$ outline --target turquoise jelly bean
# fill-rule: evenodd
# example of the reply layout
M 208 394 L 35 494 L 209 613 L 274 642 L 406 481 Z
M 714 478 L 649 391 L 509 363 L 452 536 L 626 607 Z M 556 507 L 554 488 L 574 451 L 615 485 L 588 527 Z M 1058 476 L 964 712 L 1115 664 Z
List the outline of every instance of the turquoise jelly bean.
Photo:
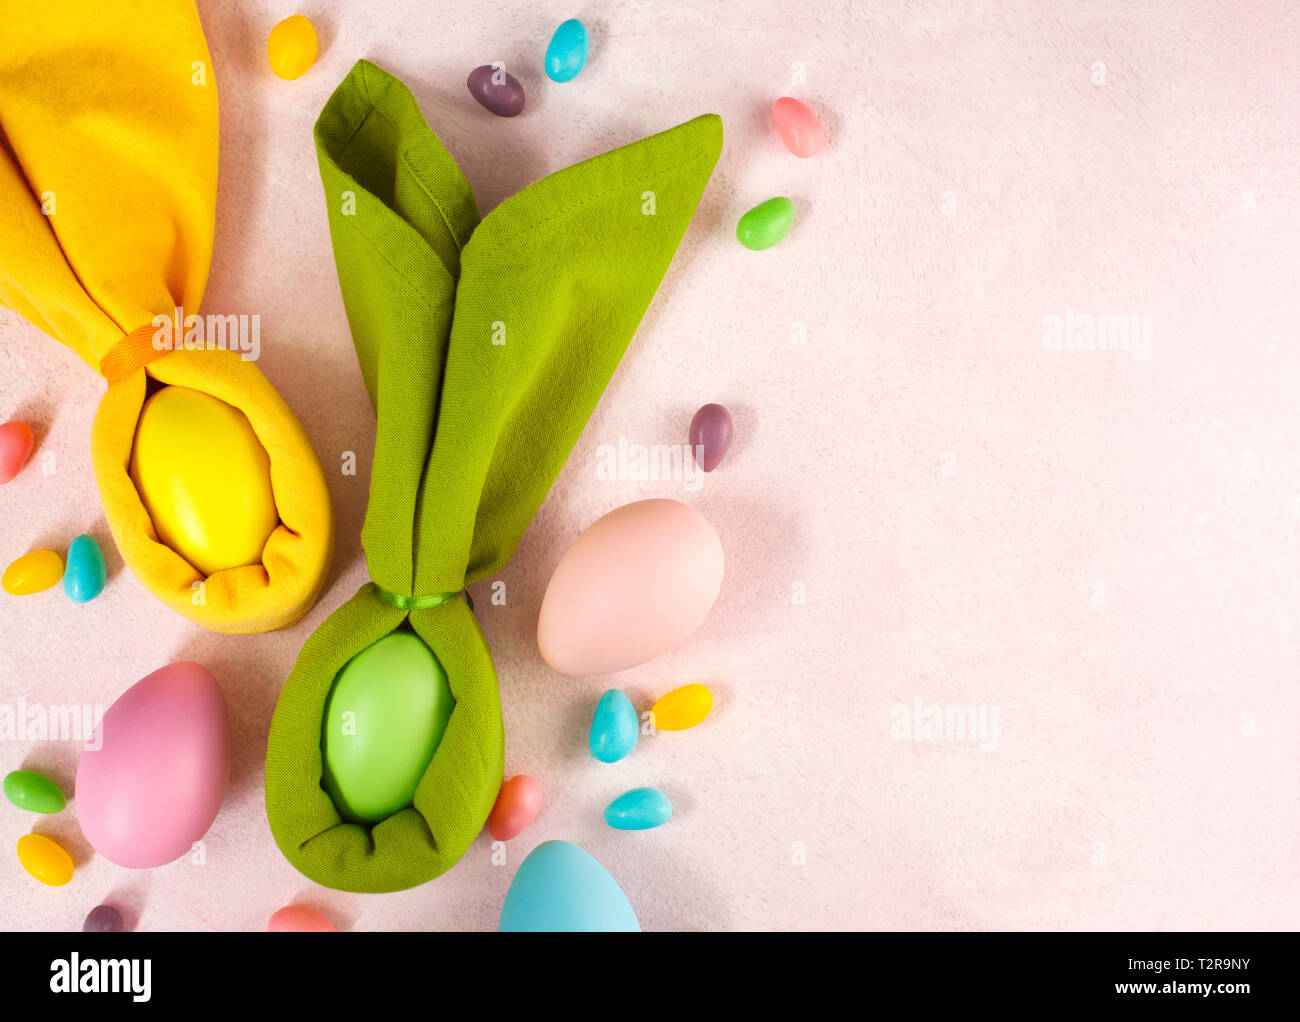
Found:
M 608 763 L 616 762 L 627 756 L 636 745 L 639 730 L 636 710 L 628 698 L 620 690 L 612 689 L 605 692 L 600 699 L 594 713 L 589 736 L 589 747 L 592 756 L 601 762 Z
M 69 547 L 63 579 L 63 586 L 66 594 L 74 603 L 85 603 L 97 596 L 103 589 L 106 581 L 106 567 L 102 551 L 94 538 L 85 533 L 76 537 Z
M 604 818 L 609 826 L 622 830 L 644 830 L 660 826 L 668 821 L 672 814 L 671 804 L 665 795 L 656 788 L 643 787 L 630 790 L 617 798 L 605 809 Z
M 567 82 L 576 77 L 584 68 L 588 50 L 588 35 L 584 24 L 579 19 L 569 19 L 561 24 L 556 30 L 547 48 L 544 65 L 547 76 L 555 82 Z

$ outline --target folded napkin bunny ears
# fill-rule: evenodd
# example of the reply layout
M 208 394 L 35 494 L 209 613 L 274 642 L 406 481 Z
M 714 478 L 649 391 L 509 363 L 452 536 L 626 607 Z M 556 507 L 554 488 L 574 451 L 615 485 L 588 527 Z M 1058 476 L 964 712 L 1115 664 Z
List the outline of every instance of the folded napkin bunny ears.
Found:
M 319 463 L 300 424 L 257 367 L 230 348 L 158 350 L 151 341 L 155 318 L 198 313 L 210 267 L 216 198 L 218 121 L 216 84 L 206 43 L 194 5 L 176 0 L 140 0 L 128 5 L 89 0 L 63 0 L 34 11 L 9 3 L 0 12 L 0 302 L 69 347 L 109 381 L 92 426 L 91 458 L 107 521 L 125 562 L 144 585 L 174 611 L 208 628 L 225 632 L 261 632 L 290 625 L 311 607 L 324 584 L 332 551 L 333 525 L 329 495 Z M 243 413 L 266 454 L 278 523 L 266 541 L 260 562 L 204 574 L 162 540 L 128 470 L 137 426 L 148 391 L 169 385 L 205 392 Z
M 710 114 L 553 174 L 508 199 L 480 221 L 472 191 L 450 154 L 427 126 L 407 86 L 371 63 L 361 61 L 331 96 L 316 124 L 316 141 L 340 285 L 359 362 L 378 420 L 369 503 L 362 538 L 372 581 L 325 621 L 309 639 L 282 691 L 269 734 L 266 768 L 266 805 L 275 840 L 292 865 L 320 884 L 350 891 L 389 892 L 425 882 L 453 866 L 479 833 L 498 794 L 503 774 L 504 738 L 497 680 L 490 652 L 461 589 L 505 566 L 561 468 L 644 314 L 691 220 L 722 147 L 721 121 Z M 323 786 L 323 726 L 334 680 L 351 658 L 399 628 L 414 631 L 441 664 L 456 704 L 409 805 L 369 826 L 346 820 Z

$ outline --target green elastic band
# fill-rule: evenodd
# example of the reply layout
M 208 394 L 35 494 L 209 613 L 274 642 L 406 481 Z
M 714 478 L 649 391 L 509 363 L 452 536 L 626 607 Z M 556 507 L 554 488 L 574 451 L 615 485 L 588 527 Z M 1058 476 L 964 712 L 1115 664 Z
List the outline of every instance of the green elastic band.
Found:
M 406 596 L 386 590 L 376 584 L 376 593 L 383 602 L 403 610 L 414 610 L 431 608 L 454 599 L 461 595 L 461 591 L 441 593 L 418 596 Z

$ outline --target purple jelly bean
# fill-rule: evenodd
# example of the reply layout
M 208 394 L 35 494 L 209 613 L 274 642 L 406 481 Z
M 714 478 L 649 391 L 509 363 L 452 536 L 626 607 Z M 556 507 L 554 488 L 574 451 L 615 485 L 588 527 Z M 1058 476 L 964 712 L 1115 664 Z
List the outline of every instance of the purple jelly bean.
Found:
M 710 472 L 719 464 L 729 447 L 733 433 L 732 419 L 727 409 L 719 404 L 712 403 L 702 406 L 695 414 L 689 427 L 689 442 L 703 471 Z
M 505 72 L 503 65 L 485 65 L 475 68 L 468 77 L 467 86 L 474 99 L 491 112 L 501 117 L 513 117 L 524 111 L 525 95 L 523 87 L 517 79 Z
M 101 904 L 92 909 L 83 923 L 82 932 L 122 932 L 124 928 L 123 919 L 118 909 L 108 904 Z

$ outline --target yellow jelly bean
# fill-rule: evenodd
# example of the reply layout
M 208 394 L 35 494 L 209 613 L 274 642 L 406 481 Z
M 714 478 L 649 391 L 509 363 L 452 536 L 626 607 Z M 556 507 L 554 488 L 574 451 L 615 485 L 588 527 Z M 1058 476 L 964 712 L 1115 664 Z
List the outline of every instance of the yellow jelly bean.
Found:
M 20 863 L 35 879 L 49 886 L 63 886 L 73 878 L 74 866 L 72 858 L 58 843 L 43 835 L 33 833 L 21 837 L 17 844 L 17 852 Z
M 291 80 L 299 78 L 308 71 L 316 59 L 318 51 L 318 41 L 316 33 L 310 21 L 302 15 L 294 15 L 277 24 L 272 30 L 268 38 L 268 58 L 273 72 L 282 79 Z
M 661 697 L 653 706 L 654 726 L 659 730 L 677 731 L 688 729 L 702 722 L 710 713 L 712 706 L 712 695 L 708 688 L 699 684 L 690 684 L 676 689 Z
M 44 591 L 57 583 L 63 574 L 63 562 L 58 554 L 50 550 L 36 550 L 16 559 L 4 571 L 0 584 L 6 592 L 17 595 L 24 595 Z

